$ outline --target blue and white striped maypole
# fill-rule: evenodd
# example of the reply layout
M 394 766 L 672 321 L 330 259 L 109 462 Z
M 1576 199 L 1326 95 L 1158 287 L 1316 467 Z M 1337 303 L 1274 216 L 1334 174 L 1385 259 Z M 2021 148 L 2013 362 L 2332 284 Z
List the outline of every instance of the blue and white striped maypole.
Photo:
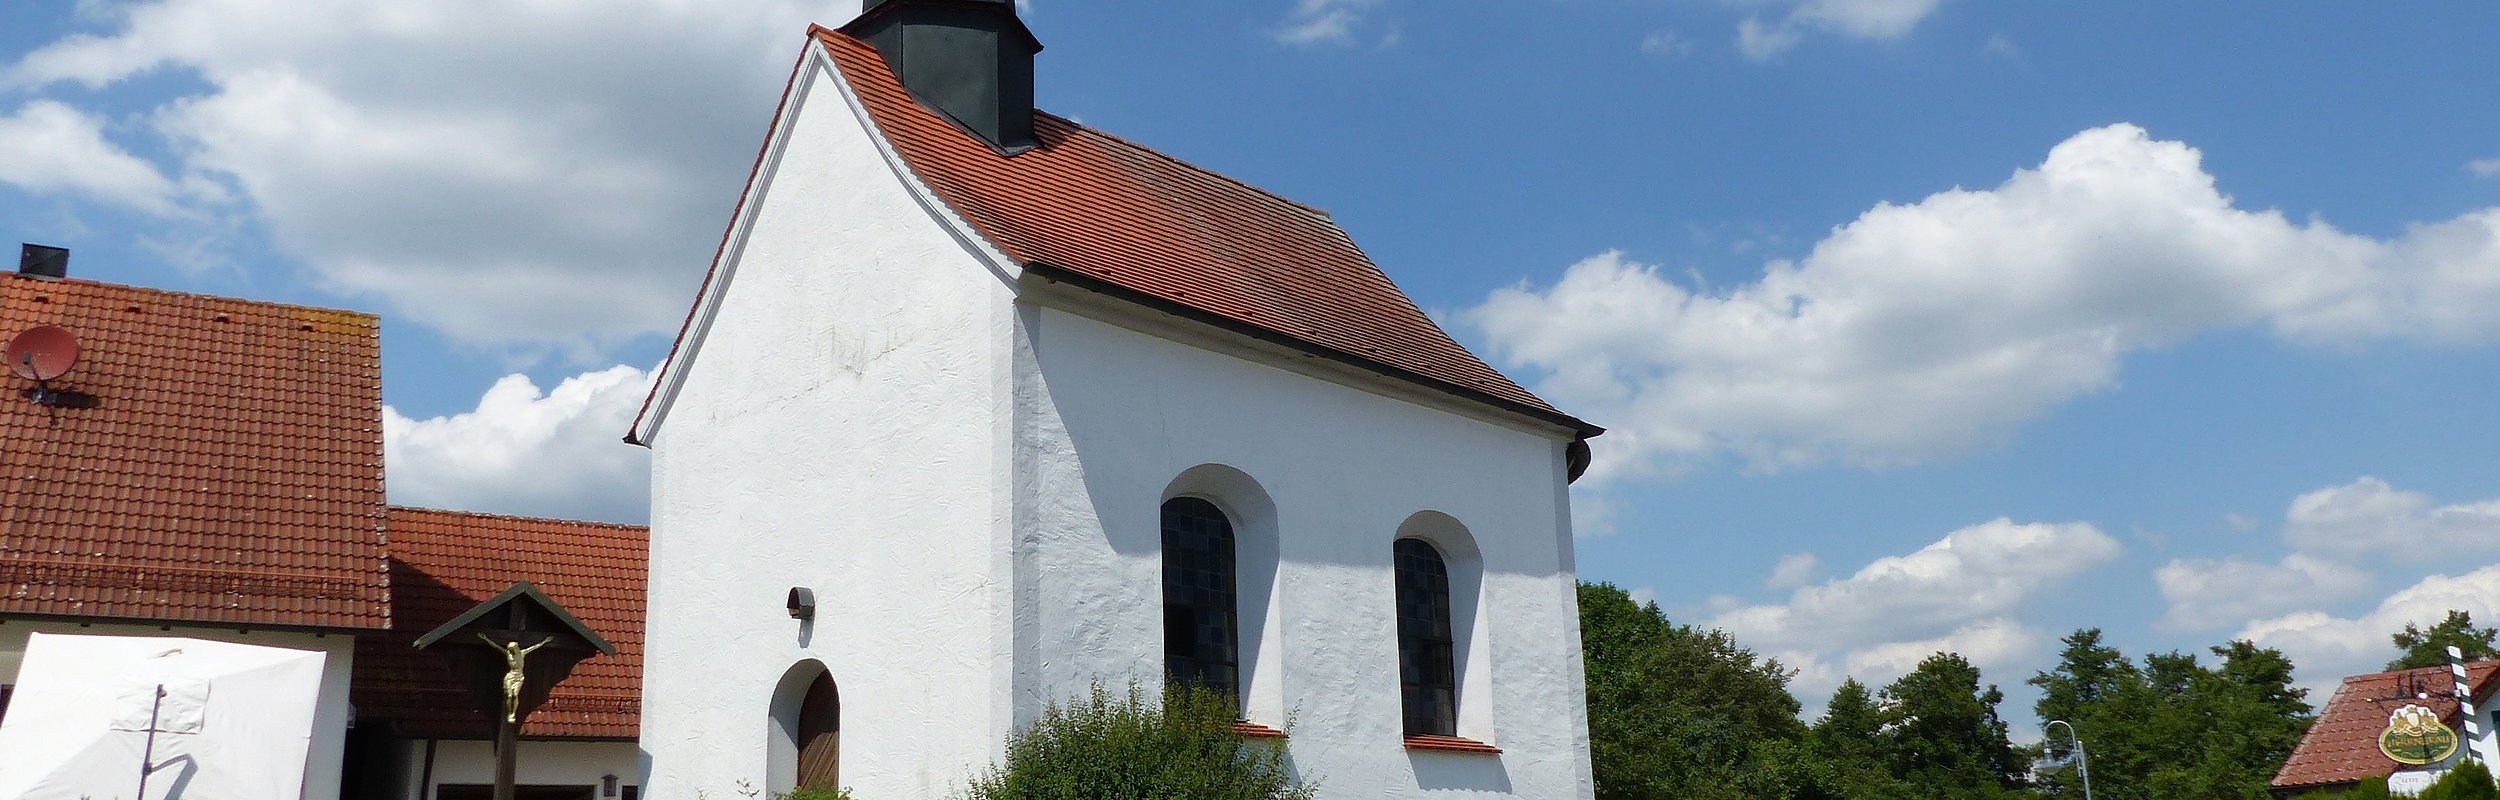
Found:
M 2462 728 L 2466 742 L 2465 759 L 2471 762 L 2475 757 L 2474 750 L 2482 735 L 2477 713 L 2472 700 L 2472 688 L 2460 648 L 2450 645 L 2446 649 L 2452 675 L 2452 690 L 2462 716 Z

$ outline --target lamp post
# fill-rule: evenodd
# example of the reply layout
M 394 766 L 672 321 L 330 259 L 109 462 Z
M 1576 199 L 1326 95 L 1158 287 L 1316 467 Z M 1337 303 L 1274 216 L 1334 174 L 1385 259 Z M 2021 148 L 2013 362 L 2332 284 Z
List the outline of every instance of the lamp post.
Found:
M 2085 800 L 2091 800 L 2092 795 L 2089 778 L 2088 755 L 2078 733 L 2072 724 L 2063 720 L 2052 720 L 2044 725 L 2044 738 L 2049 727 L 2065 725 L 2075 749 L 2076 760 L 2083 787 Z

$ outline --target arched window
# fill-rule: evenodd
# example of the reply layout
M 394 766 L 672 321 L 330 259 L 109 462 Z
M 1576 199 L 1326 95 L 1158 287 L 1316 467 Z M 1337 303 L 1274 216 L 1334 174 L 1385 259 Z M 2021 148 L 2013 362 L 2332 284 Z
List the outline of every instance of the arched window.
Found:
M 1179 497 L 1162 504 L 1161 525 L 1164 589 L 1165 670 L 1172 679 L 1238 696 L 1238 642 L 1236 618 L 1235 540 L 1230 520 L 1212 503 L 1196 497 Z
M 1457 724 L 1455 664 L 1456 659 L 1448 563 L 1434 546 L 1420 539 L 1406 538 L 1395 541 L 1393 548 L 1404 727 L 1406 735 L 1455 736 Z

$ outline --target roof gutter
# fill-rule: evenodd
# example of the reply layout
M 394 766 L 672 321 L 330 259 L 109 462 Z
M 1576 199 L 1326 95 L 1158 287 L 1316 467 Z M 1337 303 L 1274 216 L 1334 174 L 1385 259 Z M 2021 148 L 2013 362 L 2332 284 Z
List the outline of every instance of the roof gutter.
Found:
M 1337 350 L 1256 325 L 1242 322 L 1043 262 L 1035 261 L 1024 263 L 1025 269 L 1041 277 L 1211 326 L 1313 356 L 1447 394 L 1573 431 L 1581 442 L 1603 434 L 1605 429 L 1564 413 L 1532 406 L 1469 387 L 1427 376 L 1400 367 Z

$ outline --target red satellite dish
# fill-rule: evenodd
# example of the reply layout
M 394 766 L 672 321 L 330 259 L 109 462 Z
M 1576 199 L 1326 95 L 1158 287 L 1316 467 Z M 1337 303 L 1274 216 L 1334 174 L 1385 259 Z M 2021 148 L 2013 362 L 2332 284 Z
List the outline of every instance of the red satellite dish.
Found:
M 9 342 L 4 354 L 10 371 L 20 377 L 40 381 L 50 381 L 68 374 L 77 363 L 79 352 L 75 336 L 63 328 L 48 325 L 34 327 L 20 333 Z

